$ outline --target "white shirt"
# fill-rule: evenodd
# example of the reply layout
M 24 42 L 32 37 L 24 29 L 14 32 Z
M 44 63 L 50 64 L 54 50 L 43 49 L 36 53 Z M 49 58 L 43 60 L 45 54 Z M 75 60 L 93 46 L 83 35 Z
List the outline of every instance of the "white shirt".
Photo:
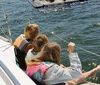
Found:
M 27 64 L 32 58 L 39 56 L 40 53 L 35 54 L 35 53 L 32 52 L 32 49 L 30 49 L 27 53 L 25 60 Z

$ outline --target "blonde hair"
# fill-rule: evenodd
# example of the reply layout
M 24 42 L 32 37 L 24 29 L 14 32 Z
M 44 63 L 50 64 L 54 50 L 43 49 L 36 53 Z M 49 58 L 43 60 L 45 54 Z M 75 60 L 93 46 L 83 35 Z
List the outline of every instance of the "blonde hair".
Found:
M 30 24 L 26 26 L 24 30 L 24 32 L 25 38 L 29 38 L 34 39 L 39 33 L 39 26 L 36 24 Z
M 48 37 L 47 36 L 43 34 L 39 34 L 34 40 L 33 45 L 33 50 L 36 52 L 40 52 L 43 47 L 47 42 L 48 44 Z
M 46 44 L 45 44 L 41 51 L 40 56 L 38 57 L 33 58 L 28 64 L 28 65 L 32 65 L 36 63 L 44 61 L 44 62 L 48 61 L 53 62 L 59 65 L 60 65 L 60 58 L 61 48 L 59 44 L 55 42 L 50 42 Z

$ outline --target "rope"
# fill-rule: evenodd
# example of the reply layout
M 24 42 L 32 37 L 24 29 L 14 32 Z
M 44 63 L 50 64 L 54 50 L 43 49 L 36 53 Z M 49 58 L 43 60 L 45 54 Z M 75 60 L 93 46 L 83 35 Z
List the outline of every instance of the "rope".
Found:
M 77 48 L 82 50 L 93 55 L 100 57 L 100 55 L 91 51 L 85 49 L 78 46 L 76 46 Z M 65 40 L 57 35 L 56 36 L 54 32 L 49 32 L 48 29 L 44 32 L 47 32 L 51 34 L 64 42 L 68 44 L 69 42 L 66 40 Z
M 10 31 L 10 27 L 8 23 L 8 20 L 7 20 L 7 14 L 6 14 L 2 2 L 0 1 L 1 5 L 2 5 L 2 9 L 4 14 L 4 17 L 6 21 L 6 24 L 7 24 L 8 30 L 10 36 L 10 41 L 12 44 L 11 31 Z M 100 57 L 100 55 L 91 51 L 85 49 L 78 46 L 76 46 L 78 48 L 88 53 L 89 53 L 94 55 Z M 64 39 L 54 34 L 54 32 L 48 32 L 54 36 L 61 40 L 64 42 L 68 44 L 68 41 L 64 40 Z M 29 20 L 29 23 L 30 23 L 30 20 Z M 3 31 L 3 30 L 2 30 Z M 4 33 L 4 32 L 3 32 Z
M 6 34 L 5 29 L 4 31 L 3 27 L 0 27 L 1 30 L 4 35 L 8 40 L 9 38 Z
M 0 0 L 1 6 L 2 4 L 2 8 L 4 15 L 4 19 L 5 17 L 6 24 L 8 28 L 8 32 L 10 37 L 9 39 L 12 44 L 11 32 L 10 29 L 10 25 L 8 23 L 7 15 L 5 11 L 1 0 Z

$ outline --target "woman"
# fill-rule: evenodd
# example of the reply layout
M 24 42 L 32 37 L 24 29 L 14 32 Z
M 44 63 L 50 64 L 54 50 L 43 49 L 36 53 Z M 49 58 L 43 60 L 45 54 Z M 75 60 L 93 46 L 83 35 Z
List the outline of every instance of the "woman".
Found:
M 25 27 L 24 32 L 24 34 L 22 34 L 17 38 L 13 44 L 14 46 L 15 55 L 16 59 L 16 63 L 18 64 L 21 69 L 25 71 L 26 69 L 25 57 L 27 52 L 29 52 L 27 51 L 33 47 L 32 43 L 37 35 L 39 34 L 39 28 L 37 24 L 29 24 Z
M 39 34 L 34 40 L 33 44 L 33 48 L 28 51 L 25 59 L 27 65 L 28 61 L 29 63 L 30 61 L 33 57 L 35 57 L 39 56 L 41 50 L 46 43 L 48 43 L 48 37 L 47 36 L 43 34 Z
M 39 56 L 34 58 L 28 63 L 26 73 L 27 71 L 28 76 L 33 79 L 35 79 L 40 82 L 44 83 L 48 85 L 59 84 L 57 83 L 62 83 L 73 80 L 80 77 L 81 76 L 81 72 L 82 68 L 80 60 L 78 57 L 78 54 L 76 53 L 74 53 L 74 48 L 75 44 L 71 42 L 68 45 L 68 50 L 71 68 L 72 69 L 64 68 L 63 68 L 59 65 L 61 64 L 60 61 L 61 48 L 59 44 L 55 42 L 50 42 L 46 44 L 45 45 L 42 49 Z

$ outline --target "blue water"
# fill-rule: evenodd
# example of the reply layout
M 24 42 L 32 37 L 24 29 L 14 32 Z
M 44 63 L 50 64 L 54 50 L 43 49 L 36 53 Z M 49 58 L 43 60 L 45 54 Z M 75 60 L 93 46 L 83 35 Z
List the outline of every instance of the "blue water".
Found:
M 13 40 L 20 34 L 23 33 L 23 30 L 26 25 L 30 22 L 31 23 L 36 23 L 38 24 L 40 28 L 40 32 L 46 34 L 48 37 L 50 42 L 51 41 L 55 41 L 59 43 L 61 45 L 62 49 L 61 57 L 61 61 L 64 65 L 69 66 L 69 62 L 67 50 L 67 42 L 69 42 L 71 41 L 76 43 L 76 47 L 75 51 L 77 51 L 81 60 L 83 67 L 83 69 L 87 71 L 93 68 L 97 65 L 100 64 L 100 55 L 99 57 L 100 51 L 100 0 L 88 0 L 88 3 L 77 5 L 73 4 L 71 8 L 63 6 L 61 8 L 57 7 L 53 8 L 54 7 L 48 8 L 50 7 L 37 9 L 33 7 L 32 6 L 28 1 L 29 0 L 2 0 L 2 2 L 4 6 L 5 11 L 7 14 L 8 18 L 8 22 L 10 26 Z M 0 3 L 0 26 L 4 27 L 6 30 L 7 28 L 3 15 L 2 9 Z M 97 77 L 97 79 L 88 79 L 88 81 L 92 81 L 100 84 L 100 72 L 98 72 Z M 94 53 L 98 54 L 99 55 L 95 55 Z M 86 51 L 82 50 L 82 49 L 86 49 L 84 50 Z M 83 48 L 81 49 L 79 48 Z M 52 34 L 53 33 L 55 34 Z M 88 52 L 89 51 L 91 52 Z

